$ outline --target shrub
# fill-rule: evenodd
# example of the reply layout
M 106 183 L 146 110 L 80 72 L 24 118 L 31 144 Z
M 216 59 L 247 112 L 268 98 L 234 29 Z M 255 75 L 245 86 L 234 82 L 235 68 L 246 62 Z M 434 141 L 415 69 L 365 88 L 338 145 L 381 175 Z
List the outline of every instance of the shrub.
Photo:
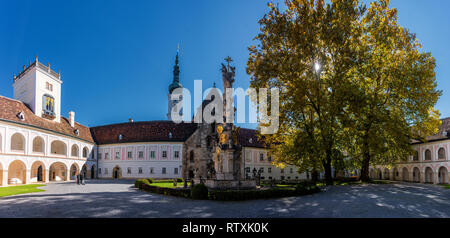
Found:
M 208 199 L 208 188 L 203 184 L 196 184 L 191 190 L 191 198 L 196 199 L 203 200 Z
M 135 182 L 135 186 L 136 188 L 140 188 L 141 186 L 141 184 L 143 184 L 145 180 L 146 179 L 137 179 Z
M 163 187 L 153 186 L 145 179 L 145 180 L 138 182 L 134 182 L 136 183 L 140 183 L 139 188 L 145 191 L 160 194 L 174 196 L 188 198 L 190 197 L 190 190 L 188 189 L 174 188 L 167 188 Z

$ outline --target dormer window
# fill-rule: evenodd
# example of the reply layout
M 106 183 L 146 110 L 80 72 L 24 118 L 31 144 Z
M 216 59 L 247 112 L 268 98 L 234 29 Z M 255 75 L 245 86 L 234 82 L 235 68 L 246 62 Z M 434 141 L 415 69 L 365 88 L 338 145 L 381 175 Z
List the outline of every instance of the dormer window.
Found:
M 17 116 L 21 121 L 25 120 L 25 117 L 24 112 L 21 112 L 17 114 Z
M 249 143 L 252 143 L 253 141 L 251 137 L 249 140 Z
M 55 115 L 54 108 L 54 98 L 52 96 L 48 95 L 44 95 L 43 98 L 43 110 L 45 114 L 53 116 Z
M 119 140 L 120 142 L 123 138 L 123 135 L 121 133 L 119 136 Z
M 172 139 L 173 136 L 171 132 L 169 132 L 169 139 Z
M 73 132 L 78 136 L 79 136 L 79 130 L 77 129 Z

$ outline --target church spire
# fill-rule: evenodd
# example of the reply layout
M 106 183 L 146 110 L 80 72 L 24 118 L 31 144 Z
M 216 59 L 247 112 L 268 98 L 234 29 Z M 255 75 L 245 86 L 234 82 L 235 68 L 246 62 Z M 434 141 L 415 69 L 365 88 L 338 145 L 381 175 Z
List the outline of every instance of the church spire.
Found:
M 180 85 L 179 75 L 180 71 L 179 64 L 179 44 L 177 47 L 177 52 L 176 56 L 174 69 L 173 72 L 173 80 L 172 84 L 169 85 L 169 93 L 173 93 L 172 92 L 174 89 L 182 87 L 181 83 Z

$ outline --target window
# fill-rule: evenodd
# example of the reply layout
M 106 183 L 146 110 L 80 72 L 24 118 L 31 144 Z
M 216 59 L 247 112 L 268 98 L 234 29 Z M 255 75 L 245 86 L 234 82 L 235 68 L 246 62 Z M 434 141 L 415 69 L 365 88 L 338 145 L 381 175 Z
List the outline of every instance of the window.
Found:
M 105 160 L 108 160 L 109 158 L 109 153 L 105 153 Z
M 163 158 L 167 158 L 167 151 L 162 151 L 162 156 Z
M 272 168 L 268 168 L 268 173 L 271 173 L 272 172 Z
M 115 155 L 115 159 L 120 159 L 120 152 L 116 152 Z
M 264 154 L 262 153 L 260 153 L 260 161 L 264 161 Z
M 280 169 L 280 173 L 284 173 L 284 169 Z
M 78 157 L 79 153 L 78 155 L 78 147 L 77 145 L 73 145 L 71 149 L 71 156 L 74 157 Z
M 25 137 L 22 135 L 18 133 L 15 133 L 11 138 L 11 150 L 16 151 L 24 151 L 25 147 Z
M 250 167 L 246 167 L 245 170 L 247 173 L 250 173 Z
M 261 173 L 264 173 L 264 168 L 262 166 L 260 169 Z
M 33 152 L 38 153 L 44 153 L 44 141 L 41 137 L 37 136 L 39 137 L 35 137 L 33 141 Z
M 138 169 L 138 173 L 141 174 L 142 174 L 142 167 L 139 167 Z
M 190 159 L 189 157 L 190 162 L 194 162 L 194 152 L 192 149 L 190 152 Z
M 49 91 L 53 91 L 53 85 L 47 82 L 46 83 L 46 89 Z
M 270 162 L 272 161 L 272 157 L 270 155 L 268 158 L 269 163 Z
M 127 153 L 127 158 L 130 159 L 132 158 L 132 153 L 133 152 L 129 151 Z
M 152 166 L 150 169 L 150 174 L 154 174 L 154 168 Z
M 419 152 L 417 151 L 415 151 L 413 157 L 413 161 L 419 161 Z
M 138 156 L 139 158 L 143 158 L 144 156 L 144 152 L 143 151 L 139 151 Z
M 162 169 L 162 174 L 166 174 L 166 168 L 164 166 Z
M 101 168 L 98 169 L 98 174 L 101 174 Z
M 108 170 L 109 169 L 105 168 L 105 174 L 108 174 Z
M 43 98 L 43 110 L 45 114 L 52 115 L 52 117 L 55 113 L 54 112 L 54 98 L 52 96 L 48 95 L 44 95 Z
M 102 159 L 102 153 L 100 153 L 99 152 L 98 157 L 99 160 Z
M 155 158 L 155 151 L 151 151 L 150 156 L 151 158 Z
M 174 174 L 178 174 L 178 168 L 174 168 Z
M 431 160 L 431 152 L 428 148 L 425 152 L 425 160 Z
M 83 157 L 86 158 L 87 158 L 89 153 L 88 148 L 84 147 L 83 150 Z
M 175 151 L 174 153 L 174 157 L 177 158 L 179 158 L 179 151 Z
M 127 174 L 131 174 L 131 168 L 129 166 L 127 169 Z
M 269 177 L 269 180 L 272 180 L 272 177 Z
M 440 148 L 438 151 L 438 159 L 445 159 L 445 149 L 444 148 Z
M 293 168 L 290 168 L 290 173 L 293 173 Z
M 285 176 L 281 176 L 281 180 L 284 180 L 285 178 Z

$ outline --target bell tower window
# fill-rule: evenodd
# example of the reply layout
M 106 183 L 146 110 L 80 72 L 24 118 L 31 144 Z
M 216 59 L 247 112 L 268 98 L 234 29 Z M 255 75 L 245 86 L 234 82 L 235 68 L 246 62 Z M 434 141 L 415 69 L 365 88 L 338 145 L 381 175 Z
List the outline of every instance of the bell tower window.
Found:
M 54 98 L 52 96 L 48 95 L 44 95 L 43 98 L 43 110 L 45 114 L 54 116 L 55 115 L 54 108 Z

